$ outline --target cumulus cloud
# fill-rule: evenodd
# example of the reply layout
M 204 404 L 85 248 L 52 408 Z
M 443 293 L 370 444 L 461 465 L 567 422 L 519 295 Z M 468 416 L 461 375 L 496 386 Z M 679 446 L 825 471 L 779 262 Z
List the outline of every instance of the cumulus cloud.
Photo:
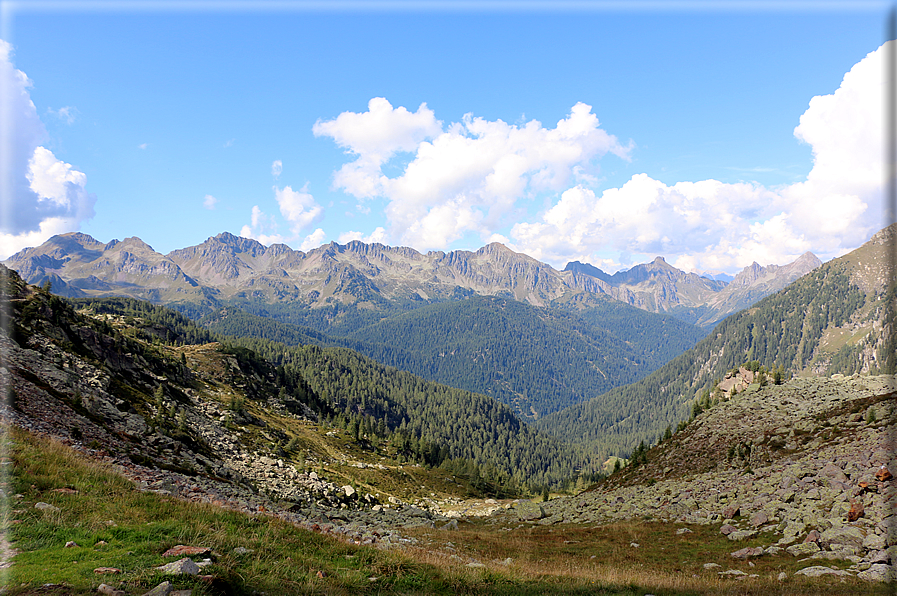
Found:
M 318 136 L 329 136 L 356 159 L 342 166 L 334 175 L 334 186 L 360 199 L 384 197 L 388 200 L 386 211 L 392 233 L 403 242 L 422 248 L 446 248 L 448 244 L 472 230 L 487 239 L 515 208 L 518 200 L 534 197 L 539 192 L 560 190 L 570 182 L 593 179 L 598 169 L 595 160 L 609 152 L 628 160 L 632 145 L 624 146 L 604 130 L 588 104 L 577 103 L 566 118 L 551 129 L 534 120 L 521 125 L 508 124 L 500 120 L 490 121 L 468 114 L 461 121 L 444 126 L 423 103 L 414 114 L 403 107 L 394 108 L 385 98 L 373 98 L 365 113 L 344 112 L 333 120 L 317 122 L 312 131 Z M 410 156 L 399 175 L 391 177 L 384 172 L 400 152 Z
M 305 237 L 301 243 L 299 248 L 303 251 L 308 251 L 318 247 L 322 244 L 326 238 L 326 234 L 321 228 L 317 228 L 314 232 Z
M 272 175 L 276 180 L 281 175 L 282 171 L 282 160 L 276 160 L 272 163 L 271 170 Z
M 378 227 L 369 235 L 365 236 L 362 232 L 352 231 L 345 232 L 339 235 L 337 242 L 343 244 L 356 240 L 366 243 L 378 243 L 385 244 L 387 241 L 387 235 L 385 229 L 382 227 Z
M 32 83 L 23 72 L 15 68 L 12 62 L 12 46 L 4 40 L 0 40 L 0 127 L 3 131 L 1 152 L 4 156 L 4 167 L 0 169 L 0 190 L 3 211 L 0 220 L 0 258 L 5 258 L 26 247 L 38 245 L 53 235 L 77 229 L 83 221 L 93 216 L 95 197 L 86 191 L 86 175 L 59 159 L 49 150 L 42 146 L 48 136 L 29 93 Z
M 314 198 L 307 190 L 307 185 L 298 191 L 294 191 L 289 185 L 281 189 L 274 187 L 275 195 L 281 214 L 290 224 L 291 230 L 297 234 L 302 230 L 321 218 L 323 214 L 323 208 L 315 202 Z
M 253 205 L 251 212 L 251 223 L 242 227 L 239 234 L 241 237 L 255 239 L 267 246 L 276 243 L 284 243 L 284 237 L 276 233 L 277 225 L 273 216 L 266 214 L 260 209 L 258 205 Z
M 286 219 L 290 227 L 291 235 L 285 236 L 277 232 L 278 226 L 275 216 L 264 213 L 257 205 L 253 206 L 251 213 L 251 222 L 241 228 L 240 236 L 255 239 L 266 245 L 274 243 L 286 243 L 296 241 L 301 237 L 301 232 L 306 228 L 323 217 L 324 210 L 314 199 L 307 189 L 307 185 L 296 192 L 289 185 L 283 188 L 273 187 L 274 193 L 282 217 Z M 301 240 L 300 246 L 304 247 L 311 243 L 323 241 L 326 234 L 319 228 Z
M 666 255 L 678 267 L 693 270 L 722 270 L 733 272 L 756 261 L 762 264 L 790 262 L 809 249 L 825 259 L 838 256 L 864 243 L 881 225 L 883 201 L 883 140 L 884 47 L 869 54 L 849 71 L 834 94 L 813 97 L 794 131 L 795 138 L 812 146 L 813 165 L 804 182 L 770 189 L 757 184 L 726 184 L 718 181 L 682 182 L 669 186 L 644 174 L 635 175 L 622 187 L 605 190 L 599 195 L 581 184 L 567 190 L 536 221 L 517 223 L 510 232 L 513 247 L 559 266 L 570 260 L 584 260 L 611 270 L 632 264 L 631 259 Z
M 743 255 L 734 253 L 733 240 L 746 237 L 750 230 L 749 217 L 765 218 L 774 216 L 776 194 L 758 185 L 744 184 L 726 184 L 713 180 L 679 183 L 670 187 L 644 174 L 637 174 L 621 187 L 606 190 L 599 196 L 589 189 L 579 185 L 562 193 L 559 201 L 543 214 L 540 221 L 515 224 L 510 233 L 514 247 L 535 257 L 561 266 L 569 260 L 602 261 L 613 269 L 628 264 L 628 255 L 682 255 L 710 249 L 717 259 L 728 262 Z M 618 263 L 597 255 L 602 252 L 618 254 Z M 720 264 L 701 264 L 705 268 L 720 268 Z M 801 252 L 810 248 L 806 244 Z

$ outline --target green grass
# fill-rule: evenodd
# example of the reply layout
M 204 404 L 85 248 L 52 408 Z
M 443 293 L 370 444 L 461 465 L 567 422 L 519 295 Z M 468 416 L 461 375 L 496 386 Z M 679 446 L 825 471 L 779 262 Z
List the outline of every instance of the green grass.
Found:
M 168 578 L 179 589 L 192 588 L 194 594 L 394 594 L 571 595 L 600 594 L 612 596 L 742 594 L 822 594 L 889 593 L 885 586 L 875 586 L 851 579 L 844 583 L 791 577 L 782 584 L 773 578 L 782 569 L 791 575 L 799 566 L 791 556 L 759 558 L 754 569 L 729 557 L 728 553 L 749 543 L 734 546 L 711 527 L 693 527 L 694 533 L 678 536 L 673 525 L 651 522 L 597 526 L 539 526 L 508 530 L 490 522 L 462 523 L 458 531 L 416 531 L 419 545 L 401 550 L 384 550 L 342 542 L 334 537 L 313 533 L 269 517 L 244 514 L 139 491 L 108 467 L 86 460 L 64 445 L 13 429 L 4 437 L 14 464 L 9 501 L 2 501 L 10 521 L 4 529 L 18 552 L 4 580 L 7 594 L 94 594 L 100 582 L 139 595 Z M 160 554 L 176 544 L 210 547 L 215 564 L 202 571 L 214 580 L 163 575 L 154 568 L 169 561 Z M 701 567 L 707 561 L 761 575 L 757 580 L 722 580 Z M 58 512 L 43 512 L 34 508 L 36 502 L 47 502 L 59 508 Z M 121 575 L 96 575 L 94 568 L 116 567 Z M 254 550 L 250 555 L 234 555 L 236 546 Z M 481 561 L 486 567 L 467 568 L 470 559 Z M 56 492 L 60 487 L 77 490 L 75 494 Z M 77 548 L 65 548 L 67 541 L 77 542 Z
M 330 592 L 350 593 L 371 588 L 371 584 L 397 591 L 433 583 L 434 570 L 418 564 L 400 554 L 347 544 L 267 517 L 252 516 L 138 491 L 126 480 L 102 466 L 85 462 L 65 446 L 14 431 L 12 455 L 15 466 L 11 490 L 23 497 L 10 499 L 11 517 L 18 522 L 9 526 L 9 536 L 18 552 L 8 580 L 9 593 L 29 593 L 46 583 L 65 584 L 67 593 L 91 593 L 102 582 L 140 593 L 166 579 L 153 568 L 170 561 L 162 558 L 161 553 L 178 543 L 211 547 L 217 556 L 206 572 L 220 578 L 214 583 L 232 593 L 266 592 L 270 594 Z M 201 592 L 217 590 L 198 579 L 171 578 L 178 587 L 195 587 Z M 123 574 L 99 576 L 92 571 L 98 567 L 117 567 Z M 33 507 L 39 500 L 60 508 L 58 512 L 43 512 Z M 255 550 L 251 555 L 236 556 L 231 553 L 236 546 Z M 78 494 L 62 494 L 52 490 L 65 487 L 75 489 Z M 65 548 L 67 541 L 77 542 L 78 548 Z

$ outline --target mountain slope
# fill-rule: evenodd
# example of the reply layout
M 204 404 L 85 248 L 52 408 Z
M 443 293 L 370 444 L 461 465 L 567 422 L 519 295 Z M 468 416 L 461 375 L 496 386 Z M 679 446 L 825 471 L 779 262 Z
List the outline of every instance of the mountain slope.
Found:
M 656 440 L 667 426 L 687 418 L 692 402 L 703 391 L 711 391 L 727 372 L 747 361 L 756 361 L 770 368 L 781 365 L 795 374 L 821 374 L 865 372 L 894 372 L 893 337 L 894 332 L 895 286 L 890 271 L 890 255 L 897 232 L 897 224 L 878 233 L 867 243 L 855 251 L 821 266 L 778 293 L 765 298 L 750 308 L 727 318 L 695 346 L 639 382 L 612 390 L 589 401 L 540 419 L 535 426 L 568 441 L 589 443 L 605 451 L 623 448 L 623 454 L 643 440 Z
M 897 412 L 894 407 L 897 390 L 893 375 L 858 376 L 793 379 L 782 385 L 753 388 L 719 404 L 697 416 L 688 426 L 635 457 L 629 465 L 574 497 L 553 499 L 542 506 L 542 525 L 567 524 L 588 525 L 653 520 L 676 523 L 660 532 L 678 535 L 684 545 L 693 544 L 700 554 L 690 551 L 684 571 L 719 578 L 761 573 L 760 565 L 775 565 L 779 584 L 790 572 L 789 583 L 798 582 L 801 574 L 830 573 L 834 582 L 853 582 L 850 593 L 887 593 L 886 587 L 863 582 L 894 581 L 893 555 L 889 552 L 896 539 L 893 524 L 896 467 L 893 446 Z M 717 564 L 705 564 L 712 548 L 707 537 L 726 535 L 728 545 Z M 497 523 L 517 523 L 517 518 L 504 511 Z M 826 589 L 806 587 L 797 589 L 805 593 L 824 593 Z M 774 593 L 776 589 L 760 589 L 757 593 Z
M 209 475 L 238 483 L 255 474 L 249 462 L 268 457 L 293 459 L 300 468 L 310 461 L 330 461 L 343 476 L 354 474 L 334 450 L 308 435 L 347 428 L 356 447 L 369 460 L 384 456 L 434 465 L 453 462 L 477 476 L 481 490 L 491 483 L 492 491 L 523 484 L 554 484 L 590 465 L 590 455 L 583 450 L 571 448 L 524 425 L 507 407 L 488 397 L 440 385 L 379 364 L 346 349 L 291 348 L 269 341 L 241 339 L 222 344 L 208 342 L 212 337 L 183 316 L 164 308 L 123 298 L 78 300 L 77 313 L 67 301 L 22 282 L 15 272 L 4 269 L 4 305 L 11 305 L 9 335 L 0 334 L 4 356 L 13 377 L 15 407 L 22 411 L 71 412 L 55 419 L 64 426 L 79 416 L 85 419 L 84 433 L 108 434 L 117 451 L 137 459 L 191 474 Z M 290 447 L 292 440 L 315 444 L 311 453 Z
M 205 315 L 220 330 L 270 339 L 291 337 L 297 342 L 350 347 L 390 365 L 467 390 L 493 395 L 528 418 L 543 415 L 644 376 L 699 339 L 701 331 L 665 318 L 612 306 L 612 300 L 603 293 L 604 282 L 576 273 L 559 271 L 494 242 L 475 252 L 419 253 L 411 249 L 353 242 L 343 246 L 333 243 L 305 253 L 280 245 L 265 247 L 258 242 L 224 233 L 196 245 L 162 256 L 135 238 L 104 245 L 81 233 L 57 236 L 43 246 L 21 252 L 7 262 L 28 272 L 26 279 L 41 281 L 52 275 L 61 294 L 72 296 L 124 295 L 167 303 L 197 319 Z M 302 336 L 234 313 L 233 307 L 303 329 Z M 476 296 L 494 296 L 502 308 L 477 308 L 487 301 L 466 302 Z M 223 305 L 233 311 L 226 322 L 219 314 Z M 514 334 L 528 337 L 524 344 Z
M 538 308 L 506 298 L 476 296 L 462 300 L 428 305 L 366 325 L 346 337 L 336 337 L 229 308 L 204 318 L 202 323 L 218 333 L 268 339 L 294 345 L 301 343 L 348 347 L 381 362 L 448 385 L 492 396 L 513 407 L 519 416 L 534 417 L 555 411 L 608 389 L 639 379 L 694 344 L 703 335 L 700 330 L 671 317 L 656 316 L 609 299 L 595 299 L 586 309 L 567 304 L 554 308 Z

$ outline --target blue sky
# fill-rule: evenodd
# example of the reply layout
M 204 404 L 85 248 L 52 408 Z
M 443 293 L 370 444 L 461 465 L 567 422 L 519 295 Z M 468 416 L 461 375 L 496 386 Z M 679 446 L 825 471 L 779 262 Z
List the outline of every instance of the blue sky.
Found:
M 561 268 L 570 259 L 589 261 L 609 271 L 662 256 L 683 269 L 735 271 L 755 260 L 763 264 L 789 262 L 808 249 L 827 259 L 860 245 L 882 224 L 880 163 L 850 146 L 881 148 L 881 51 L 887 5 L 767 4 L 768 10 L 731 9 L 724 3 L 619 10 L 587 2 L 565 11 L 498 4 L 491 10 L 449 10 L 427 3 L 327 11 L 296 3 L 269 4 L 263 11 L 220 4 L 165 4 L 163 8 L 135 10 L 135 4 L 27 3 L 4 3 L 5 112 L 17 131 L 4 140 L 15 156 L 4 180 L 5 224 L 0 232 L 0 259 L 60 232 L 81 230 L 103 241 L 137 235 L 163 254 L 226 231 L 307 250 L 326 242 L 359 239 L 426 250 L 474 249 L 496 240 Z

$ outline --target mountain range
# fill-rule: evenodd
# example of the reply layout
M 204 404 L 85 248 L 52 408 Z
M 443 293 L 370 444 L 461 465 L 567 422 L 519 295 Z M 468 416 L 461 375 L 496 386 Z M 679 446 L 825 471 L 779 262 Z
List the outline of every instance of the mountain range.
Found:
M 305 253 L 277 243 L 267 248 L 256 241 L 222 233 L 198 245 L 162 255 L 136 237 L 102 243 L 83 233 L 57 235 L 42 245 L 14 255 L 5 262 L 31 284 L 50 284 L 56 294 L 71 297 L 127 296 L 172 306 L 221 333 L 301 344 L 347 347 L 387 364 L 432 380 L 497 398 L 524 418 L 537 419 L 646 376 L 697 342 L 707 331 L 691 323 L 723 316 L 779 288 L 819 264 L 809 253 L 788 267 L 748 267 L 730 284 L 679 271 L 660 259 L 610 276 L 591 266 L 571 262 L 564 272 L 494 242 L 474 252 L 465 251 L 420 253 L 415 250 L 354 241 L 344 245 L 332 243 Z
M 788 265 L 762 267 L 755 263 L 741 271 L 730 284 L 675 269 L 658 256 L 654 261 L 611 276 L 590 265 L 572 262 L 562 271 L 494 242 L 474 251 L 433 251 L 423 254 L 412 249 L 353 241 L 343 245 L 331 243 L 305 253 L 279 243 L 266 247 L 257 241 L 222 233 L 200 244 L 161 255 L 137 237 L 104 244 L 81 232 L 53 236 L 40 246 L 21 251 L 3 262 L 30 283 L 41 284 L 49 280 L 57 293 L 66 296 L 125 295 L 157 302 L 217 306 L 229 302 L 280 303 L 287 302 L 308 307 L 354 304 L 375 311 L 386 303 L 408 310 L 426 303 L 440 302 L 476 294 L 506 297 L 540 307 L 565 302 L 581 294 L 604 294 L 647 311 L 669 313 L 683 320 L 706 327 L 780 289 L 822 264 L 811 252 Z

